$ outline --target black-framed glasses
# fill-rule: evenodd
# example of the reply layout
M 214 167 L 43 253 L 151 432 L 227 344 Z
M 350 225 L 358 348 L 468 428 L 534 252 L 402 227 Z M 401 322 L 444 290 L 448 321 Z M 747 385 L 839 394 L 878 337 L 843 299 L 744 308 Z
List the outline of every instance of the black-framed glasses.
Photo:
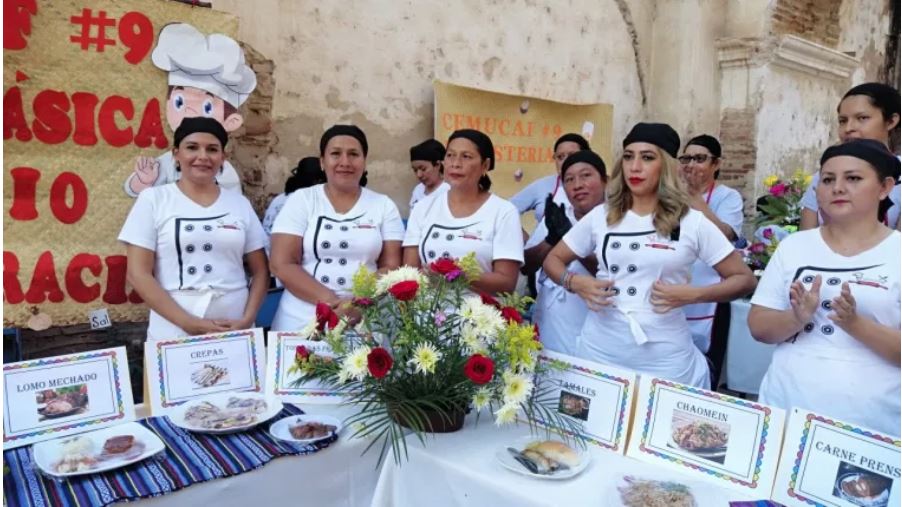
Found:
M 709 160 L 714 160 L 718 158 L 711 155 L 705 154 L 698 154 L 694 155 L 683 155 L 678 157 L 678 161 L 683 165 L 687 165 L 693 161 L 699 164 L 703 164 Z

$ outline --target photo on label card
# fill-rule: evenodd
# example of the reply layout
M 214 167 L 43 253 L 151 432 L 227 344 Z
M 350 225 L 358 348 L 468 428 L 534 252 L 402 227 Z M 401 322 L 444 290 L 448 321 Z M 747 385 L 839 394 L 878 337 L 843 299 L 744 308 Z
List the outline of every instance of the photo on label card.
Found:
M 229 376 L 226 359 L 220 361 L 205 361 L 193 364 L 193 370 L 190 377 L 193 384 L 193 389 L 204 389 L 219 385 L 229 385 Z
M 76 415 L 86 412 L 89 408 L 88 388 L 86 384 L 77 384 L 75 385 L 38 391 L 36 394 L 37 410 L 39 417 L 38 422 L 42 421 Z
M 671 439 L 667 445 L 672 448 L 687 452 L 697 457 L 718 463 L 723 464 L 727 453 L 730 430 L 730 425 L 726 422 L 700 416 L 681 410 L 677 409 L 673 411 L 671 423 Z
M 584 421 L 588 421 L 591 399 L 562 389 L 559 400 L 558 412 Z
M 893 482 L 890 478 L 877 473 L 857 466 L 848 462 L 840 461 L 836 473 L 833 492 L 833 496 L 857 506 L 868 507 L 887 507 Z

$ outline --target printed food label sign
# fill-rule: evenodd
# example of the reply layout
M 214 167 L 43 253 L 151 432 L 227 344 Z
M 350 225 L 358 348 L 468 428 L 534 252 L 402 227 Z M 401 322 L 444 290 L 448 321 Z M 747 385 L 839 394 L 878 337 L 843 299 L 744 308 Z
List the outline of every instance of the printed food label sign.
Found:
M 4 450 L 44 440 L 133 421 L 136 417 L 127 367 L 128 363 L 124 347 L 113 348 L 6 364 L 4 366 Z
M 266 388 L 267 395 L 273 395 L 286 402 L 306 403 L 336 404 L 345 401 L 345 395 L 336 389 L 316 380 L 295 384 L 302 374 L 292 369 L 299 348 L 303 348 L 307 353 L 315 354 L 321 358 L 326 357 L 334 357 L 331 347 L 325 342 L 308 340 L 299 332 L 276 331 L 268 333 L 268 350 L 266 374 L 267 375 Z

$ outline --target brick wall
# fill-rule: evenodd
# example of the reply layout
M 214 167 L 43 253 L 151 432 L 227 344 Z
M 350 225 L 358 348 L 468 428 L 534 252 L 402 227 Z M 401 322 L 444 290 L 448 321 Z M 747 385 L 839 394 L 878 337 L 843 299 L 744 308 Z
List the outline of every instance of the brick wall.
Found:
M 780 35 L 785 34 L 796 35 L 813 42 L 832 48 L 837 46 L 840 35 L 840 12 L 841 0 L 777 0 L 776 4 L 773 9 L 771 19 L 773 32 Z
M 756 111 L 748 109 L 726 109 L 722 112 L 720 128 L 720 139 L 723 149 L 723 156 L 719 178 L 720 182 L 739 191 L 743 197 L 745 208 L 746 224 L 751 224 L 755 218 L 754 191 L 754 181 L 749 175 L 754 175 L 756 164 Z

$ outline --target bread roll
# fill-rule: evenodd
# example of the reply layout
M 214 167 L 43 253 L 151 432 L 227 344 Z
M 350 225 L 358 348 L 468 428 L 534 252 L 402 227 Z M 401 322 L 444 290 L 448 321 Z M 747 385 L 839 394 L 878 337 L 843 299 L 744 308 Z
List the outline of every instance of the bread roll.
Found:
M 572 468 L 580 465 L 580 457 L 574 450 L 564 443 L 559 441 L 548 440 L 548 441 L 539 442 L 530 444 L 527 448 L 540 453 L 548 459 L 555 462 L 560 463 Z

